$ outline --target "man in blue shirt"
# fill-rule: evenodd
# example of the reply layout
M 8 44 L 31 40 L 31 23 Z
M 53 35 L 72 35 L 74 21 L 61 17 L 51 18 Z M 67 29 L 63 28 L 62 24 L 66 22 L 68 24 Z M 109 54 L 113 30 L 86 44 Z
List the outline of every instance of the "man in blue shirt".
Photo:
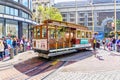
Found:
M 13 42 L 12 38 L 9 37 L 7 40 L 8 48 L 10 48 L 8 49 L 13 48 L 12 42 Z

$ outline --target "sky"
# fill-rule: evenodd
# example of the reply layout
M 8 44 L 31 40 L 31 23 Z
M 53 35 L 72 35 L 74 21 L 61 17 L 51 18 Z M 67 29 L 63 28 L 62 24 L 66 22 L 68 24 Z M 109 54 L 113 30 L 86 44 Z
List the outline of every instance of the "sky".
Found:
M 76 1 L 74 0 L 53 0 L 56 2 L 54 3 L 63 2 L 72 1 Z M 84 0 L 75 0 L 78 1 L 86 1 Z

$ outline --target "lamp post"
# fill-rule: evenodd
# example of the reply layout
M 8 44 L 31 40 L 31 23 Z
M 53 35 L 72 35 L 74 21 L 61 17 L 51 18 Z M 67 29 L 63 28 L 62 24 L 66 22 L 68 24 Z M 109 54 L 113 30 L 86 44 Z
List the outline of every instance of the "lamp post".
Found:
M 91 8 L 92 12 L 92 26 L 93 38 L 95 36 L 94 33 L 94 11 L 93 0 L 91 0 L 90 5 L 92 9 Z
M 114 0 L 114 21 L 115 33 L 115 38 L 117 38 L 116 33 L 117 35 L 116 26 L 116 0 Z
M 94 33 L 94 11 L 93 0 L 91 1 L 92 13 L 92 30 Z
M 77 25 L 77 0 L 75 0 L 75 16 L 76 20 L 75 22 Z

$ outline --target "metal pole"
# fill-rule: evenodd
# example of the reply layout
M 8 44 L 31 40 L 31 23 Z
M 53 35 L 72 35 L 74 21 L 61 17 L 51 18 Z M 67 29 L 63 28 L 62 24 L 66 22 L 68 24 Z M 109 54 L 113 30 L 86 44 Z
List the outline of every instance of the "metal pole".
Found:
M 92 30 L 94 34 L 94 11 L 93 0 L 92 1 L 92 5 L 91 3 L 92 11 Z
M 114 0 L 114 21 L 115 33 L 115 38 L 117 38 L 116 33 L 117 35 L 116 31 L 117 33 L 116 28 L 116 0 Z
M 75 22 L 77 25 L 77 0 L 75 0 L 75 11 L 76 15 L 75 13 L 76 17 L 74 18 L 76 18 L 76 22 Z

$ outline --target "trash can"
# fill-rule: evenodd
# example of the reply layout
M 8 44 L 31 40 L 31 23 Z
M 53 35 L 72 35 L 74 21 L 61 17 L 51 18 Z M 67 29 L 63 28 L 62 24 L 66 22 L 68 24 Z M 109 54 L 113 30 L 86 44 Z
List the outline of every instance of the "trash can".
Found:
M 10 59 L 13 59 L 14 57 L 14 49 L 12 48 L 10 48 Z

